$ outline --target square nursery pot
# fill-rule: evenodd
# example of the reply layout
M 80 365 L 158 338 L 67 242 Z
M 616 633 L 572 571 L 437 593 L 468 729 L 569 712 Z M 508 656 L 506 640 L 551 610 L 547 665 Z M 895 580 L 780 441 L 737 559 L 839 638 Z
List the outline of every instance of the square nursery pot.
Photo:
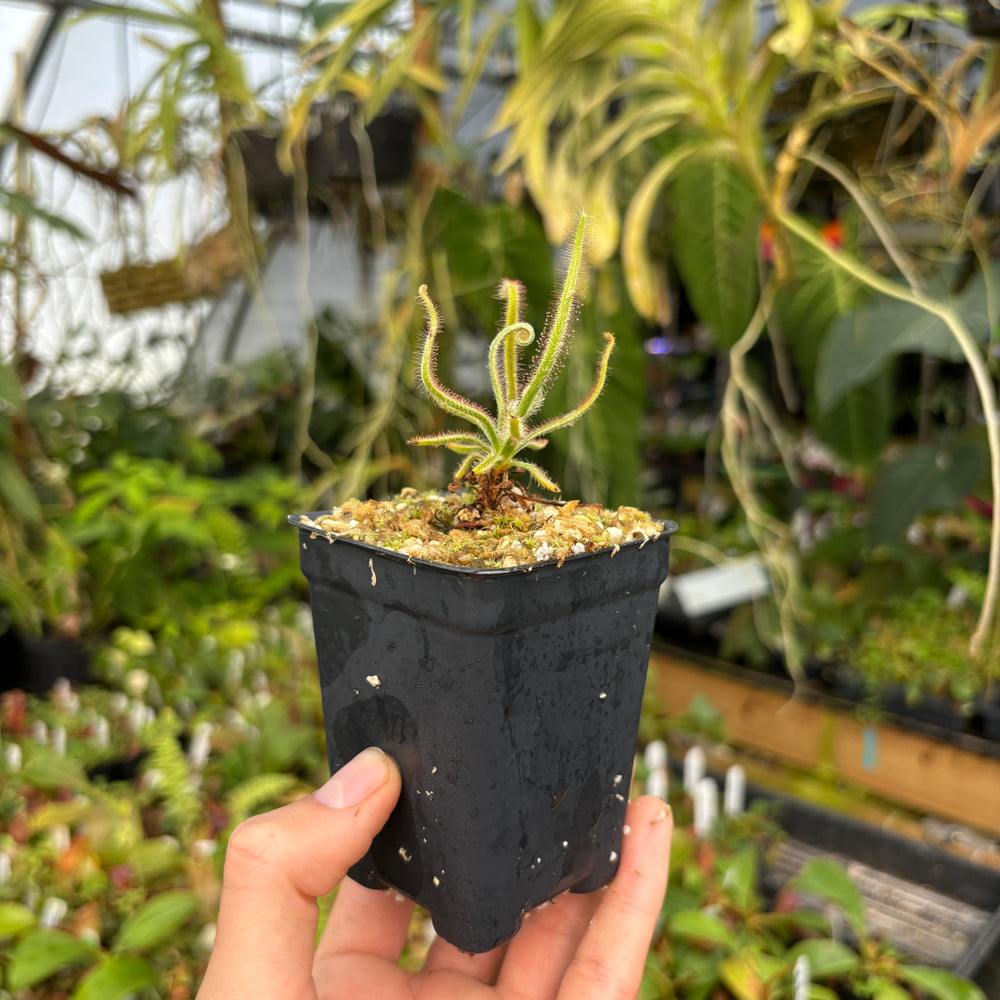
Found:
M 367 855 L 349 873 L 365 887 L 393 887 L 429 910 L 438 935 L 469 954 L 487 951 L 516 933 L 525 911 L 567 890 L 589 892 L 611 881 L 617 867 L 659 587 L 667 574 L 670 522 L 658 538 L 624 543 L 612 557 L 610 549 L 513 569 L 470 569 L 433 563 L 322 532 L 311 523 L 320 513 L 290 517 L 299 528 L 301 567 L 309 582 L 330 766 L 334 771 L 367 746 L 378 745 L 397 761 L 404 779 L 400 801 Z

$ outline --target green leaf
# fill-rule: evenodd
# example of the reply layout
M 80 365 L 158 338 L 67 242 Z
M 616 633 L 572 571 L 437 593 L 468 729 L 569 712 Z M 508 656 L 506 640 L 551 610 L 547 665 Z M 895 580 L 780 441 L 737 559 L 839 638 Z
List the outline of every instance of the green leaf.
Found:
M 703 151 L 703 143 L 688 141 L 683 142 L 658 161 L 644 177 L 630 201 L 623 224 L 621 239 L 621 254 L 629 295 L 637 311 L 647 319 L 660 320 L 656 273 L 649 256 L 649 231 L 652 214 L 666 182 L 685 160 Z
M 759 295 L 757 251 L 763 211 L 752 184 L 736 166 L 722 157 L 716 156 L 709 159 L 685 163 L 678 167 L 668 190 L 668 200 L 672 211 L 671 248 L 692 306 L 699 319 L 709 327 L 721 349 L 730 349 L 744 332 L 757 306 Z
M 899 976 L 908 983 L 917 987 L 934 1000 L 986 1000 L 985 996 L 977 985 L 949 971 L 921 966 L 904 966 L 899 969 Z
M 841 909 L 855 933 L 860 937 L 865 937 L 867 930 L 863 900 L 858 890 L 842 866 L 829 858 L 815 858 L 806 864 L 798 876 L 790 880 L 789 885 L 806 893 L 817 896 L 834 904 Z
M 193 892 L 182 890 L 167 890 L 153 897 L 123 924 L 114 942 L 114 951 L 142 951 L 158 945 L 176 932 L 179 928 L 197 909 L 199 899 Z
M 86 784 L 82 766 L 78 760 L 56 754 L 54 751 L 44 748 L 37 748 L 23 768 L 22 775 L 25 782 L 45 791 L 57 791 L 64 788 L 75 789 Z
M 4 208 L 13 216 L 28 220 L 36 220 L 43 223 L 53 230 L 65 232 L 80 240 L 89 241 L 87 235 L 71 221 L 47 211 L 40 206 L 29 196 L 22 193 L 0 188 L 0 208 Z
M 722 981 L 737 1000 L 764 1000 L 766 993 L 765 983 L 751 955 L 743 954 L 725 959 L 720 965 L 720 974 Z
M 0 501 L 25 521 L 34 522 L 40 520 L 42 514 L 38 499 L 27 479 L 23 475 L 11 454 L 6 451 L 0 451 Z
M 38 929 L 21 938 L 9 953 L 6 981 L 6 987 L 14 993 L 39 983 L 66 966 L 88 961 L 96 958 L 98 952 L 95 946 L 64 931 L 52 929 Z
M 813 386 L 820 350 L 827 332 L 834 321 L 857 307 L 867 293 L 854 277 L 818 249 L 791 231 L 785 230 L 789 254 L 789 278 L 776 292 L 773 309 L 782 337 L 789 345 L 804 385 Z
M 0 902 L 0 938 L 16 936 L 37 923 L 37 917 L 29 907 L 15 902 Z
M 785 0 L 778 5 L 782 15 L 779 24 L 768 40 L 768 45 L 771 50 L 786 57 L 793 62 L 799 60 L 813 46 L 815 26 L 815 12 L 812 0 Z
M 870 487 L 868 533 L 870 542 L 875 545 L 895 541 L 923 513 L 934 510 L 953 510 L 962 506 L 966 497 L 975 489 L 983 470 L 983 456 L 979 443 L 957 436 L 906 448 L 894 460 L 882 464 L 876 471 Z
M 0 402 L 15 412 L 21 412 L 24 406 L 24 401 L 22 389 L 16 374 L 10 366 L 0 362 Z
M 738 907 L 744 910 L 757 910 L 760 904 L 757 888 L 759 880 L 759 871 L 757 849 L 751 845 L 740 850 L 731 860 L 723 878 L 723 886 L 728 892 Z
M 520 65 L 525 66 L 533 65 L 538 48 L 541 32 L 541 24 L 532 4 L 526 0 L 518 0 L 514 15 Z
M 129 850 L 128 862 L 139 879 L 148 880 L 180 869 L 184 858 L 184 852 L 173 837 L 161 837 L 159 838 L 142 840 Z
M 941 319 L 917 305 L 880 295 L 834 323 L 821 348 L 817 373 L 817 398 L 821 409 L 828 409 L 850 387 L 868 380 L 892 358 L 902 353 L 917 352 L 953 362 L 962 362 L 964 357 L 957 341 Z M 975 338 L 985 342 L 990 328 L 986 284 L 981 273 L 977 273 L 951 303 Z M 944 302 L 949 301 L 947 286 L 948 274 L 940 274 L 928 292 Z
M 787 960 L 791 965 L 801 955 L 805 955 L 809 960 L 810 973 L 813 979 L 825 979 L 846 975 L 855 969 L 860 961 L 859 955 L 850 947 L 838 941 L 830 939 L 806 939 L 793 946 L 786 955 Z
M 892 388 L 893 368 L 887 365 L 866 382 L 852 386 L 835 404 L 826 410 L 814 415 L 813 425 L 819 439 L 828 446 L 842 459 L 854 467 L 869 469 L 877 462 L 889 438 L 892 418 Z
M 903 2 L 874 5 L 867 9 L 852 10 L 852 20 L 865 27 L 882 27 L 888 17 L 897 18 L 907 22 L 916 20 L 927 21 L 935 21 L 953 25 L 959 28 L 965 28 L 967 23 L 965 12 L 961 6 L 957 6 L 920 3 Z
M 435 16 L 425 16 L 421 22 L 408 32 L 398 52 L 394 52 L 388 66 L 384 67 L 378 75 L 376 85 L 365 103 L 365 116 L 367 121 L 371 122 L 394 91 L 398 89 L 400 82 L 406 74 L 417 62 L 415 53 L 429 32 L 437 25 Z
M 740 940 L 733 930 L 719 917 L 714 914 L 698 910 L 685 910 L 672 915 L 669 920 L 669 932 L 674 936 L 718 945 L 731 952 L 736 952 L 740 946 Z
M 120 954 L 111 957 L 86 975 L 73 993 L 72 1000 L 119 1000 L 157 982 L 158 976 L 154 967 L 145 959 L 132 955 Z
M 823 985 L 813 983 L 809 985 L 808 1000 L 840 1000 L 840 995 L 833 990 Z
M 868 981 L 865 985 L 868 996 L 875 1000 L 912 1000 L 912 994 L 896 982 L 887 978 L 876 978 Z

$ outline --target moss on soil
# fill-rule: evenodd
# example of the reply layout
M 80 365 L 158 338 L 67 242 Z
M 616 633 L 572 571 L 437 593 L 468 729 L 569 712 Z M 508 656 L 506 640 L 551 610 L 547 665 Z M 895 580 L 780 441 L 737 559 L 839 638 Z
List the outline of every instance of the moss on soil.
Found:
M 385 501 L 350 501 L 313 521 L 317 529 L 395 551 L 410 557 L 470 568 L 507 568 L 551 561 L 561 562 L 569 556 L 606 549 L 613 555 L 617 548 L 627 542 L 658 537 L 664 525 L 634 507 L 612 509 L 571 501 L 560 505 L 526 498 L 499 511 L 482 511 L 473 506 L 474 494 L 420 494 L 414 489 L 404 489 L 399 495 Z

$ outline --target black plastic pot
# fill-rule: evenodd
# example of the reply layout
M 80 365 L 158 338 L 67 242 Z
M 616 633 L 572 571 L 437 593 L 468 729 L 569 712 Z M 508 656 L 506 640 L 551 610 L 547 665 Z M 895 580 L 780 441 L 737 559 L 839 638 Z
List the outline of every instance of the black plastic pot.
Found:
M 12 629 L 0 634 L 0 692 L 15 689 L 21 689 L 33 694 L 44 694 L 51 690 L 57 680 L 66 679 L 75 684 L 91 682 L 89 657 L 81 645 L 73 640 L 52 636 L 37 636 L 23 635 Z
M 1000 10 L 992 0 L 965 0 L 966 20 L 966 26 L 969 34 L 977 37 L 992 38 L 1000 37 Z
M 357 183 L 365 179 L 365 160 L 370 154 L 373 173 L 380 184 L 396 184 L 405 182 L 411 174 L 415 157 L 417 128 L 419 121 L 418 110 L 401 100 L 391 101 L 380 114 L 364 126 L 366 149 L 360 149 L 352 127 L 351 115 L 359 108 L 357 102 L 345 95 L 312 107 L 316 130 L 306 141 L 306 170 L 310 197 L 322 197 L 325 189 L 333 182 Z M 279 214 L 293 195 L 294 178 L 282 170 L 277 159 L 281 128 L 273 123 L 259 128 L 243 130 L 235 135 L 245 168 L 247 193 L 265 213 Z
M 754 786 L 748 789 L 748 800 L 773 803 L 777 807 L 775 818 L 786 835 L 799 843 L 862 865 L 918 886 L 928 887 L 955 903 L 990 915 L 971 935 L 967 945 L 950 964 L 953 973 L 975 980 L 990 999 L 1000 995 L 1000 871 L 957 855 L 931 843 L 913 840 L 892 831 L 788 795 Z M 955 942 L 970 933 L 969 925 L 950 927 L 942 924 L 937 929 L 939 936 Z M 763 890 L 771 897 L 785 882 L 772 869 L 765 872 Z M 919 942 L 896 941 L 904 953 L 917 947 Z
M 995 694 L 990 698 L 983 697 L 978 703 L 977 712 L 982 736 L 987 739 L 1000 742 L 1000 698 Z
M 666 576 L 671 525 L 659 538 L 625 544 L 612 556 L 607 550 L 529 567 L 480 571 L 432 563 L 316 531 L 293 515 L 299 528 L 301 565 L 310 587 L 330 765 L 333 771 L 370 744 L 380 746 L 395 758 L 404 777 L 401 800 L 369 853 L 350 873 L 363 886 L 395 888 L 428 909 L 438 935 L 467 953 L 485 952 L 516 933 L 524 912 L 566 890 L 590 891 L 608 883 L 616 871 L 659 586 Z

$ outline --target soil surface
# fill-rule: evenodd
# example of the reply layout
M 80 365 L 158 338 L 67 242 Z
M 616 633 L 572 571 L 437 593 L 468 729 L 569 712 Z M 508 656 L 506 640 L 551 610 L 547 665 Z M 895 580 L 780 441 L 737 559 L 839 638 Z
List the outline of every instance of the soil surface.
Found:
M 312 522 L 320 530 L 396 551 L 410 557 L 470 568 L 506 568 L 564 559 L 573 555 L 605 549 L 612 555 L 625 542 L 658 537 L 664 525 L 634 507 L 611 509 L 575 501 L 557 503 L 527 496 L 519 491 L 511 491 L 500 510 L 485 510 L 477 505 L 475 492 L 421 494 L 409 487 L 387 501 L 351 501 Z

